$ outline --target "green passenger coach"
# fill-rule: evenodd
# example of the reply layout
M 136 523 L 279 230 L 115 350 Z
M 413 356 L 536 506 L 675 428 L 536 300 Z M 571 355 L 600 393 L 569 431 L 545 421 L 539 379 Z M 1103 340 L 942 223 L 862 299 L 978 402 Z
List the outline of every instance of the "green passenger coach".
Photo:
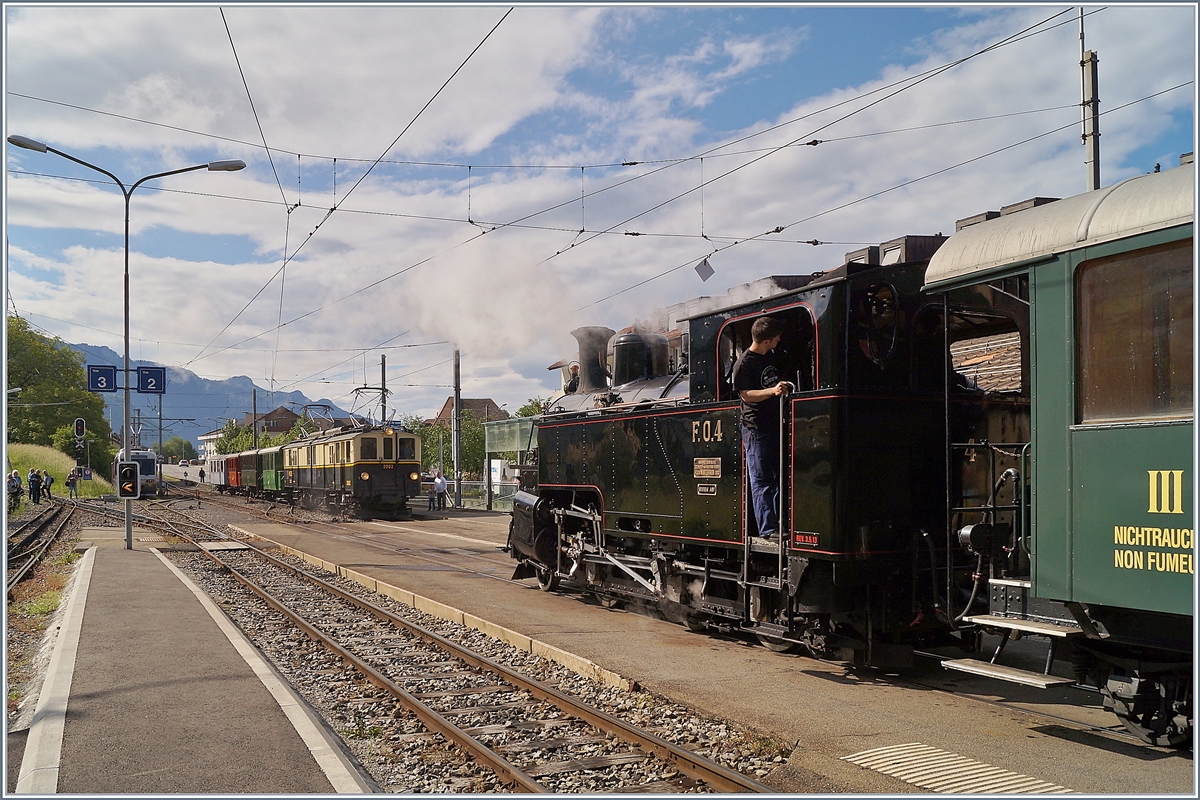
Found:
M 1194 164 L 1136 177 L 1110 187 L 1007 214 L 960 229 L 931 259 L 924 288 L 953 304 L 956 292 L 976 286 L 1023 286 L 1029 311 L 1028 333 L 1021 342 L 1030 377 L 1030 441 L 1021 464 L 1027 488 L 1019 542 L 1027 554 L 1028 574 L 993 576 L 989 613 L 971 618 L 988 628 L 1039 632 L 1070 641 L 1077 677 L 1089 677 L 1129 728 L 1154 744 L 1177 744 L 1190 739 L 1195 559 L 1194 523 L 1193 286 Z M 960 457 L 952 442 L 947 456 L 952 467 Z M 1056 605 L 1070 612 L 1066 619 L 1054 619 Z

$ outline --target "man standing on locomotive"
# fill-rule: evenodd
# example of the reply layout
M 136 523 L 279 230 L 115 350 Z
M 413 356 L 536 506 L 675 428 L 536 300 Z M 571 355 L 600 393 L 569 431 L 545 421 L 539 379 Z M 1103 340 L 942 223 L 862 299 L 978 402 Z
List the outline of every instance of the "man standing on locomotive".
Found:
M 779 459 L 780 449 L 780 398 L 794 390 L 792 384 L 781 380 L 781 354 L 775 352 L 782 337 L 782 327 L 778 320 L 769 316 L 761 316 L 754 321 L 751 331 L 752 345 L 736 361 L 732 374 L 733 386 L 741 401 L 741 428 L 749 475 L 752 505 L 759 535 L 764 538 L 776 538 L 779 530 L 778 505 L 780 493 Z

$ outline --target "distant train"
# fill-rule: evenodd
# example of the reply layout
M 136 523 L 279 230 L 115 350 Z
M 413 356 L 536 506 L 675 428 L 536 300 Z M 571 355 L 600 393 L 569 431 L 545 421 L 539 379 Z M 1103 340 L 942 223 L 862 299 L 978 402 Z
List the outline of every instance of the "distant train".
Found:
M 1154 745 L 1185 746 L 1191 743 L 1194 581 L 1193 228 L 1194 166 L 1190 163 L 1061 201 L 1036 200 L 962 221 L 953 237 L 903 237 L 851 255 L 833 271 L 792 278 L 792 289 L 694 316 L 684 322 L 684 363 L 669 367 L 664 336 L 578 328 L 580 388 L 553 399 L 537 423 L 536 470 L 515 497 L 508 547 L 518 566 L 513 578 L 534 577 L 546 592 L 566 582 L 608 603 L 639 601 L 693 628 L 744 629 L 773 649 L 805 648 L 813 654 L 889 668 L 907 666 L 916 647 L 955 644 L 967 654 L 979 652 L 983 632 L 1003 635 L 992 659 L 956 658 L 945 666 L 1043 686 L 1064 681 L 1050 673 L 1054 660 L 1069 659 L 1076 680 L 1094 684 L 1127 728 Z M 750 327 L 764 313 L 783 323 L 784 377 L 797 388 L 781 405 L 781 542 L 755 538 L 731 367 L 751 342 Z M 1004 668 L 998 663 L 1010 635 L 1045 637 L 1049 647 L 1043 673 Z
M 421 493 L 421 457 L 419 437 L 393 426 L 346 426 L 308 435 L 284 445 L 208 458 L 207 480 L 220 492 L 268 499 L 314 509 L 320 507 L 366 517 L 384 516 L 391 517 L 405 516 L 411 512 L 407 501 Z

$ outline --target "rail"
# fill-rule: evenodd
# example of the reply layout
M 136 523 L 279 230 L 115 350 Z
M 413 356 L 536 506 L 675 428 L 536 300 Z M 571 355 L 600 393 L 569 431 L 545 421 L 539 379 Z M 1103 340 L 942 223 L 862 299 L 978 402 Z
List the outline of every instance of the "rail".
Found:
M 702 781 L 720 792 L 773 792 L 767 786 L 606 713 L 472 650 L 255 547 L 242 541 L 255 556 L 388 624 L 405 631 L 477 670 L 493 674 L 506 683 L 556 707 L 563 712 L 621 740 L 648 756 L 656 756 L 693 780 Z M 502 781 L 528 792 L 545 792 L 549 790 L 531 776 L 396 683 L 385 674 L 297 612 L 213 551 L 201 547 L 201 552 L 219 564 L 248 589 L 290 620 L 309 636 L 355 667 L 374 685 L 388 692 L 421 719 L 428 727 L 454 742 L 496 773 Z M 230 537 L 176 509 L 172 511 L 226 540 Z M 171 526 L 172 533 L 198 545 L 197 539 Z
M 37 528 L 24 539 L 21 547 L 13 548 L 14 552 L 6 559 L 7 567 L 6 594 L 10 597 L 15 586 L 27 576 L 42 559 L 56 541 L 76 510 L 72 507 L 63 514 L 64 506 L 58 505 L 52 514 L 40 516 Z M 61 516 L 61 520 L 49 535 L 37 539 L 48 526 Z M 32 546 L 27 551 L 23 548 Z

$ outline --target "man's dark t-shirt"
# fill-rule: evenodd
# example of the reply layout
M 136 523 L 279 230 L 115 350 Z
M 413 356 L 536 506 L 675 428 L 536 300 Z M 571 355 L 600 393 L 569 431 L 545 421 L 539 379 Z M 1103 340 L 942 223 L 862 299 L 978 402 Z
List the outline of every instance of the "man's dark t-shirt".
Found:
M 771 389 L 782 380 L 783 376 L 776 351 L 771 351 L 763 356 L 747 349 L 738 359 L 733 368 L 732 379 L 734 391 L 738 393 L 747 390 Z M 741 416 L 742 424 L 751 429 L 766 432 L 777 431 L 779 418 L 779 398 L 774 396 L 757 403 L 748 403 L 741 400 Z

